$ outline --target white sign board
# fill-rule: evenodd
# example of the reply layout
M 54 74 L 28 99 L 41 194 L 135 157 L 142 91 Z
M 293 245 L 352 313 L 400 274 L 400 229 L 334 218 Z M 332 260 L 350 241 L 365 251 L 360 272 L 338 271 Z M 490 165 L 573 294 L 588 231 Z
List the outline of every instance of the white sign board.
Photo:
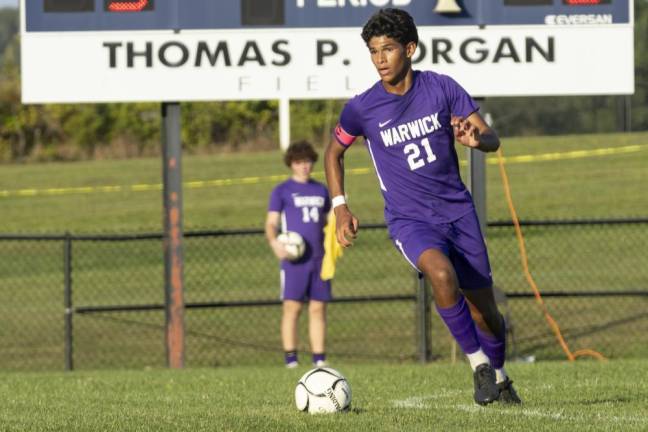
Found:
M 347 98 L 363 91 L 378 79 L 360 35 L 361 27 L 252 29 L 97 31 L 27 31 L 23 12 L 22 53 L 22 98 L 25 103 L 128 102 L 141 101 L 202 101 L 213 100 Z M 414 69 L 431 70 L 451 75 L 475 96 L 572 95 L 629 94 L 634 93 L 634 59 L 632 18 L 625 23 L 611 24 L 611 18 L 603 15 L 543 15 L 544 25 L 447 26 L 419 26 L 420 41 Z

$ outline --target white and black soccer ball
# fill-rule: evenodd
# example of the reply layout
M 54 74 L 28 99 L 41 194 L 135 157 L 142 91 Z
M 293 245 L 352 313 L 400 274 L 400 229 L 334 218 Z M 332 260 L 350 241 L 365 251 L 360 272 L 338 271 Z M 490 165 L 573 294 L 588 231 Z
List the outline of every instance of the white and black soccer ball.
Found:
M 303 238 L 299 233 L 292 231 L 285 231 L 287 232 L 280 233 L 277 237 L 278 241 L 284 246 L 284 248 L 288 254 L 288 260 L 293 261 L 300 259 L 303 255 L 305 251 L 305 242 Z
M 311 414 L 343 412 L 350 409 L 352 396 L 350 385 L 344 376 L 339 371 L 326 367 L 312 369 L 302 376 L 295 389 L 295 400 L 297 408 L 301 411 L 308 412 Z

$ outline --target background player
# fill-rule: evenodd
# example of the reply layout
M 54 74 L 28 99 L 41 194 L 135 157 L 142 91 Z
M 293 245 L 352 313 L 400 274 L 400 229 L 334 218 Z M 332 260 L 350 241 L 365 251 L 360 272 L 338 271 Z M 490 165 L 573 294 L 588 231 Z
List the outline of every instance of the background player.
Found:
M 298 366 L 297 348 L 298 344 L 297 324 L 304 302 L 308 302 L 310 343 L 313 364 L 319 367 L 326 366 L 325 344 L 326 328 L 326 306 L 331 297 L 331 283 L 321 279 L 320 274 L 324 253 L 323 242 L 324 236 L 323 231 L 330 208 L 330 201 L 326 187 L 311 178 L 312 168 L 318 157 L 311 144 L 305 141 L 300 141 L 290 145 L 284 156 L 284 161 L 292 173 L 291 178 L 276 186 L 271 193 L 265 227 L 266 237 L 274 253 L 281 261 L 281 297 L 283 301 L 283 309 L 281 325 L 281 334 L 286 366 L 290 368 Z M 295 262 L 288 261 L 286 251 L 276 238 L 281 225 L 281 231 L 296 231 L 305 239 L 306 249 L 302 258 Z
M 381 79 L 365 92 L 350 99 L 344 107 L 334 134 L 335 138 L 327 147 L 325 159 L 326 174 L 337 222 L 337 240 L 344 246 L 349 246 L 355 238 L 359 227 L 357 218 L 350 211 L 344 199 L 343 164 L 344 152 L 356 137 L 363 136 L 373 161 L 385 203 L 385 217 L 393 243 L 407 260 L 431 282 L 437 310 L 467 357 L 474 372 L 475 402 L 485 405 L 497 400 L 507 403 L 520 403 L 519 399 L 504 369 L 505 349 L 505 324 L 493 298 L 491 271 L 487 253 L 471 197 L 461 179 L 453 139 L 466 146 L 488 152 L 497 150 L 500 140 L 478 113 L 478 106 L 461 86 L 448 76 L 412 70 L 412 59 L 418 43 L 418 33 L 412 18 L 407 12 L 396 9 L 383 9 L 372 16 L 362 29 L 362 37 L 369 49 L 371 59 Z

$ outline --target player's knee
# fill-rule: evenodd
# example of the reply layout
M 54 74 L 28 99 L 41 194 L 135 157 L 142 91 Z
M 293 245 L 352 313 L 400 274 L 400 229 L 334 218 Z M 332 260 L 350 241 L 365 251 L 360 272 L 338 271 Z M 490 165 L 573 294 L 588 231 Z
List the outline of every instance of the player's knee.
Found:
M 454 275 L 452 269 L 446 268 L 439 268 L 431 270 L 427 271 L 427 276 L 435 289 L 449 289 L 454 287 Z
M 300 313 L 302 308 L 302 304 L 298 302 L 290 301 L 286 301 L 283 305 L 283 311 L 284 315 L 291 316 L 298 316 Z
M 325 313 L 326 309 L 326 303 L 317 301 L 311 301 L 309 304 L 309 313 L 312 314 L 316 314 L 321 315 Z

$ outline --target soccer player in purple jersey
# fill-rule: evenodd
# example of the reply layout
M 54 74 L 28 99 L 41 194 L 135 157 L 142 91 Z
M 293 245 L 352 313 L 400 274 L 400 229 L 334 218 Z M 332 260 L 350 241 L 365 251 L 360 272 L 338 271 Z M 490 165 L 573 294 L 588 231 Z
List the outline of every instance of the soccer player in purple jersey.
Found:
M 411 62 L 418 43 L 417 30 L 412 18 L 406 11 L 388 8 L 376 12 L 363 27 L 362 35 L 381 80 L 366 91 L 349 100 L 344 107 L 325 155 L 326 174 L 336 218 L 336 237 L 342 246 L 350 246 L 358 233 L 359 223 L 345 202 L 343 156 L 356 137 L 363 136 L 374 165 L 385 204 L 384 214 L 393 243 L 411 265 L 427 277 L 432 286 L 437 310 L 469 361 L 474 376 L 474 400 L 483 406 L 497 400 L 506 403 L 521 403 L 504 369 L 505 351 L 505 322 L 496 305 L 493 294 L 490 264 L 471 196 L 461 180 L 454 140 L 465 146 L 487 152 L 496 151 L 500 144 L 498 136 L 483 120 L 474 101 L 461 86 L 450 77 L 429 71 L 413 71 Z
M 284 162 L 290 169 L 292 174 L 289 179 L 275 187 L 271 193 L 265 227 L 266 238 L 277 258 L 281 260 L 281 298 L 283 302 L 283 309 L 281 325 L 281 334 L 286 366 L 292 368 L 298 366 L 297 346 L 298 342 L 297 325 L 303 303 L 308 302 L 310 344 L 313 364 L 318 367 L 326 366 L 325 344 L 326 328 L 326 303 L 331 300 L 331 282 L 322 280 L 320 275 L 324 251 L 323 243 L 324 237 L 323 229 L 326 224 L 330 203 L 328 192 L 325 186 L 311 178 L 312 169 L 319 156 L 307 141 L 300 141 L 290 145 L 284 155 Z M 303 256 L 298 261 L 288 261 L 286 251 L 277 239 L 279 228 L 283 231 L 294 231 L 300 234 L 304 239 L 306 246 Z

